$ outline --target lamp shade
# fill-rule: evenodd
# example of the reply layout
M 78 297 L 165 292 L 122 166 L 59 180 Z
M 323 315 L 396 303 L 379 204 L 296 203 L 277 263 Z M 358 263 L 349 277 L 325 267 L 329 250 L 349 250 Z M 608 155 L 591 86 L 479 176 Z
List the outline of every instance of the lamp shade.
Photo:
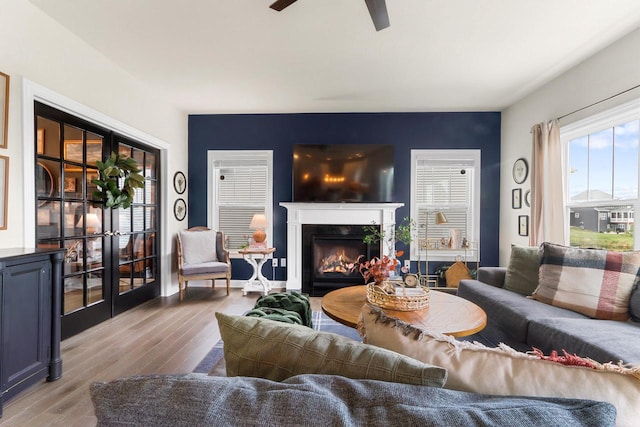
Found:
M 101 222 L 97 214 L 93 213 L 87 213 L 86 216 L 86 224 L 87 232 L 93 233 L 101 228 Z M 85 216 L 81 216 L 76 225 L 76 227 L 81 228 L 84 226 L 84 220 Z
M 435 224 L 439 225 L 442 224 L 448 223 L 448 221 L 444 213 L 439 211 L 435 213 Z
M 265 215 L 263 214 L 254 214 L 252 220 L 250 224 L 250 229 L 263 229 L 267 227 L 268 225 L 267 219 Z
M 266 239 L 266 232 L 263 230 L 268 226 L 267 217 L 263 214 L 254 214 L 251 222 L 249 227 L 256 230 L 253 235 L 253 240 L 257 243 L 263 243 Z

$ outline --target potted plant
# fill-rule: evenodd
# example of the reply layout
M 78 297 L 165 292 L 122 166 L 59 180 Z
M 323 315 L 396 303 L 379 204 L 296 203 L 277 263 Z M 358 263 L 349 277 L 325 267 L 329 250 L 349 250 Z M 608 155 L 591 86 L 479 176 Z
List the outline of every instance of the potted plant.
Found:
M 112 153 L 104 162 L 98 161 L 96 162 L 99 172 L 99 178 L 91 181 L 99 188 L 93 192 L 93 197 L 104 200 L 106 208 L 116 209 L 121 207 L 125 209 L 129 207 L 132 203 L 136 188 L 144 188 L 144 177 L 140 174 L 141 170 L 134 159 L 121 154 Z M 122 186 L 117 185 L 122 178 Z
M 381 258 L 375 257 L 370 260 L 364 260 L 364 255 L 360 255 L 353 267 L 357 267 L 364 279 L 366 284 L 372 280 L 376 285 L 380 285 L 391 276 L 391 272 L 395 271 L 398 262 L 397 259 L 385 255 Z
M 383 241 L 387 247 L 389 256 L 389 258 L 395 261 L 392 273 L 395 274 L 395 268 L 398 263 L 396 258 L 402 257 L 404 251 L 395 249 L 397 241 L 407 245 L 413 241 L 412 229 L 416 226 L 415 221 L 411 218 L 405 217 L 396 227 L 388 232 L 375 225 L 368 226 L 364 226 L 365 233 L 367 233 L 363 239 L 363 242 L 369 244 L 374 244 Z

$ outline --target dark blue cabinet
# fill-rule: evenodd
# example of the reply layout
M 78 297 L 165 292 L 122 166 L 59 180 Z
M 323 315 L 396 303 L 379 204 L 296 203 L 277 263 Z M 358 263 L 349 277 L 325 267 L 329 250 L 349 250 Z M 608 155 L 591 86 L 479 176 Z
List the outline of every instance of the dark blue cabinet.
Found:
M 1 249 L 0 254 L 0 417 L 2 413 L 2 404 L 10 398 L 30 386 L 44 380 L 54 381 L 61 377 L 60 338 L 60 305 L 63 250 L 31 249 Z

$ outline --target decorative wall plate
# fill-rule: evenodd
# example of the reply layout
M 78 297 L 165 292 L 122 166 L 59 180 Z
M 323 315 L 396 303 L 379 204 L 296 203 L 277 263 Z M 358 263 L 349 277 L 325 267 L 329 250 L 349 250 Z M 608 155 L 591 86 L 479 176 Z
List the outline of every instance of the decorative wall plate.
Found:
M 174 206 L 174 215 L 177 220 L 180 221 L 184 220 L 186 216 L 187 209 L 185 200 L 181 198 L 179 198 L 175 201 Z
M 522 184 L 527 178 L 528 174 L 528 164 L 525 158 L 520 158 L 515 161 L 513 166 L 513 170 L 512 172 L 514 181 L 518 184 Z
M 186 190 L 187 183 L 186 178 L 183 172 L 179 171 L 174 174 L 173 183 L 175 191 L 179 194 L 183 194 Z

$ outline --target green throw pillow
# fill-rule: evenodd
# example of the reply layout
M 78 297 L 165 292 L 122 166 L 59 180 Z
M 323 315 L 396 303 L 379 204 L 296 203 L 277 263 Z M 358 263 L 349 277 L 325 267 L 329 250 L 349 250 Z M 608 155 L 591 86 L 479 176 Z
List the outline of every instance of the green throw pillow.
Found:
M 541 251 L 539 247 L 528 247 L 515 245 L 511 245 L 511 255 L 504 282 L 504 288 L 511 291 L 528 296 L 532 294 L 538 286 L 538 274 L 540 265 Z
M 317 331 L 301 325 L 289 324 L 261 318 L 227 315 L 217 312 L 216 316 L 224 346 L 224 356 L 228 376 L 238 376 L 257 377 L 278 381 L 300 374 L 315 374 L 338 375 L 354 379 L 367 379 L 439 387 L 443 387 L 448 373 L 445 369 L 427 364 L 382 348 L 361 343 L 337 334 Z

